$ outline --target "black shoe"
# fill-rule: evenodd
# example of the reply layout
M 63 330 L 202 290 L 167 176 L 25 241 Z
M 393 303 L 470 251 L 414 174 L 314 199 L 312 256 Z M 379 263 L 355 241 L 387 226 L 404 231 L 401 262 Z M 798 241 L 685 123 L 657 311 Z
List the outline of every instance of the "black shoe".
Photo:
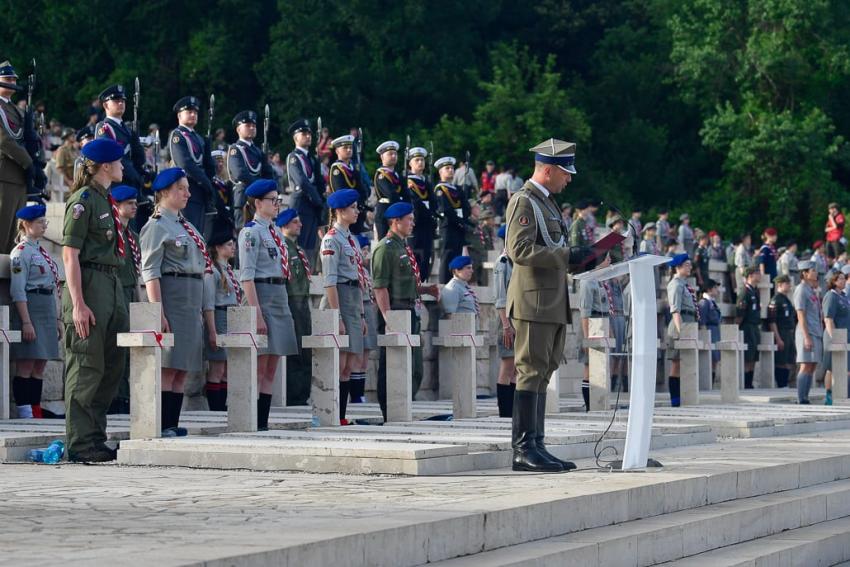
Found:
M 176 428 L 170 427 L 169 428 L 163 429 L 161 432 L 161 437 L 164 438 L 169 438 L 178 437 Z
M 512 445 L 513 451 L 512 470 L 517 471 L 544 472 L 563 472 L 563 467 L 545 457 L 539 452 L 537 447 L 535 430 L 537 418 L 537 393 L 517 390 L 515 391 L 512 421 Z
M 116 460 L 116 453 L 106 447 L 99 447 L 77 453 L 69 453 L 68 458 L 69 462 L 81 462 L 85 463 L 90 462 L 108 462 Z
M 577 468 L 575 464 L 569 461 L 565 461 L 558 458 L 551 454 L 547 449 L 544 442 L 545 432 L 546 393 L 537 393 L 537 400 L 536 422 L 535 433 L 535 439 L 538 452 L 545 458 L 559 465 L 565 471 L 573 470 Z
M 178 427 L 180 426 L 172 428 L 176 431 L 176 436 L 181 437 L 187 436 L 189 431 L 185 428 L 182 427 Z
M 113 449 L 106 444 L 102 444 L 97 447 L 97 450 L 102 451 L 108 452 L 112 457 L 112 461 L 117 459 L 117 449 Z

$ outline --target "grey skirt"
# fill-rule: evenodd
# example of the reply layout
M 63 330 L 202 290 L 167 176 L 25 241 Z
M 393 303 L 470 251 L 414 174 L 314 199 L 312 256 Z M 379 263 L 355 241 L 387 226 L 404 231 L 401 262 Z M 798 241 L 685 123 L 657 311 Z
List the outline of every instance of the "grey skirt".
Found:
M 362 326 L 361 311 L 363 303 L 360 287 L 348 285 L 336 285 L 338 295 L 340 308 L 340 316 L 345 326 L 346 334 L 349 338 L 349 347 L 340 349 L 341 352 L 348 352 L 358 354 L 362 354 L 364 347 L 364 336 L 362 330 Z M 320 302 L 320 309 L 329 309 L 325 295 Z
M 377 332 L 377 328 L 378 324 L 377 319 L 377 306 L 370 300 L 368 300 L 363 303 L 367 327 L 367 334 L 364 338 L 364 349 L 373 350 L 378 349 Z
M 11 343 L 11 359 L 59 360 L 59 340 L 57 326 L 57 307 L 55 294 L 47 295 L 32 293 L 27 293 L 27 305 L 29 316 L 36 334 L 36 341 Z M 22 330 L 22 323 L 15 305 L 10 306 L 10 325 L 13 330 Z
M 174 347 L 162 349 L 162 367 L 189 372 L 200 372 L 203 368 L 203 360 L 204 328 L 202 315 L 203 281 L 199 279 L 163 276 L 160 281 L 163 311 L 174 336 Z
M 515 356 L 513 348 L 509 348 L 505 347 L 504 342 L 504 334 L 502 331 L 498 331 L 498 336 L 497 341 L 499 356 L 502 359 L 510 358 L 514 358 Z M 585 354 L 586 359 L 586 351 L 584 348 L 580 348 L 581 353 Z
M 294 321 L 289 306 L 286 286 L 266 283 L 256 283 L 256 289 L 261 312 L 268 330 L 268 348 L 258 350 L 258 355 L 271 355 L 286 356 L 295 354 L 299 352 L 295 330 Z
M 813 350 L 805 350 L 803 336 L 802 332 L 799 326 L 795 332 L 796 363 L 813 363 L 822 364 L 824 351 L 823 346 L 823 337 L 815 336 L 811 336 L 813 346 Z
M 210 347 L 207 338 L 208 334 L 205 334 L 204 339 L 204 355 L 206 360 L 211 361 L 227 361 L 226 349 L 219 347 L 214 352 Z M 214 317 L 216 329 L 216 334 L 221 335 L 227 333 L 227 310 L 216 308 L 214 311 Z
M 610 318 L 611 331 L 615 339 L 615 352 L 620 353 L 626 352 L 626 320 L 624 315 L 616 315 Z

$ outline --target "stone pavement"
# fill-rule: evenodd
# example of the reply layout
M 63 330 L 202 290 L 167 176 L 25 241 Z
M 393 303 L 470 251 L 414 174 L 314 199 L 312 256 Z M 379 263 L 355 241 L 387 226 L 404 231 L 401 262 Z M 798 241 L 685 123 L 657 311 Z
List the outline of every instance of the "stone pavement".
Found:
M 90 465 L 0 465 L 0 550 L 0 565 L 93 564 L 150 565 L 221 564 L 344 565 L 414 565 L 519 542 L 517 531 L 528 540 L 549 536 L 550 524 L 571 523 L 571 531 L 614 522 L 612 512 L 622 521 L 733 499 L 850 477 L 850 431 L 832 431 L 815 435 L 722 441 L 715 444 L 652 451 L 666 466 L 658 472 L 623 474 L 597 472 L 589 460 L 578 462 L 583 471 L 556 475 L 533 475 L 502 470 L 433 477 L 350 476 Z

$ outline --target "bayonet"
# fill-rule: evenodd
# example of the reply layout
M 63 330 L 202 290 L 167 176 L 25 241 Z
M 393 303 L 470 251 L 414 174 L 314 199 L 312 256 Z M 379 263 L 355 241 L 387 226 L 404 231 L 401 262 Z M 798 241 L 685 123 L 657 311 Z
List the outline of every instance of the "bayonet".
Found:
M 265 105 L 264 114 L 263 139 L 262 149 L 264 154 L 268 154 L 268 133 L 270 117 L 270 109 L 268 104 Z

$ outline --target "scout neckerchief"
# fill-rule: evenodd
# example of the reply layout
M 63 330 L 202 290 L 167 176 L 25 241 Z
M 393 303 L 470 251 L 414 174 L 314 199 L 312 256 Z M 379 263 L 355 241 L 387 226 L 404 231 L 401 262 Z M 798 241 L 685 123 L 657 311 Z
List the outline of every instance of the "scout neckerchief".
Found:
M 693 289 L 685 282 L 685 287 L 691 298 L 694 306 L 696 322 L 700 322 L 700 317 L 699 310 L 697 306 L 697 301 L 695 293 Z
M 338 161 L 333 164 L 342 175 L 344 179 L 345 184 L 350 188 L 354 188 L 356 185 L 356 181 L 354 176 L 354 172 L 346 163 L 341 161 Z
M 39 252 L 43 257 L 48 265 L 53 277 L 55 289 L 58 290 L 59 288 L 59 278 L 58 269 L 54 261 L 43 247 L 36 241 L 35 243 L 37 247 Z
M 205 261 L 205 273 L 212 273 L 212 264 L 211 259 L 202 240 L 189 222 L 182 216 L 178 216 L 178 221 L 190 237 L 195 243 L 197 247 L 201 252 Z
M 472 297 L 474 303 L 476 316 L 480 313 L 480 304 L 477 295 L 469 284 L 465 281 L 466 287 L 466 294 Z
M 230 262 L 224 262 L 225 271 L 228 279 L 236 294 L 237 304 L 241 305 L 242 301 L 243 291 L 229 263 Z
M 602 281 L 601 284 L 607 296 L 608 304 L 609 316 L 613 317 L 615 314 L 614 302 L 613 291 L 611 285 L 608 281 Z
M 311 280 L 311 267 L 309 262 L 307 259 L 303 249 L 296 243 L 295 245 L 298 256 L 301 262 L 304 267 L 308 280 Z
M 428 193 L 427 186 L 424 180 L 415 175 L 410 174 L 408 178 L 408 187 L 415 193 L 418 198 L 424 202 L 427 202 L 428 198 Z
M 269 231 L 280 253 L 281 272 L 283 279 L 288 280 L 290 279 L 290 273 L 288 253 L 288 249 L 284 246 L 273 225 L 269 224 Z
M 107 193 L 108 200 L 111 210 L 115 228 L 118 253 L 119 256 L 123 258 L 126 254 L 125 247 L 125 241 L 123 231 L 123 226 L 120 220 L 119 214 L 116 202 L 111 194 Z
M 593 242 L 594 228 L 587 218 L 584 218 L 585 222 L 584 231 L 585 240 L 589 242 Z
M 349 232 L 347 239 L 349 244 L 355 252 L 355 256 L 360 286 L 363 291 L 368 291 L 368 288 L 362 259 L 359 248 L 355 242 L 350 232 Z
M 126 230 L 126 236 L 132 255 L 134 266 L 135 272 L 137 276 L 140 274 L 140 260 L 141 262 L 140 250 L 137 243 L 135 238 L 132 232 L 128 227 Z
M 411 264 L 411 265 L 415 279 L 415 286 L 417 299 L 416 300 L 416 312 L 421 314 L 422 306 L 422 301 L 419 292 L 419 286 L 421 274 L 419 266 L 412 249 L 410 247 L 405 240 L 401 240 L 404 246 L 406 254 Z

